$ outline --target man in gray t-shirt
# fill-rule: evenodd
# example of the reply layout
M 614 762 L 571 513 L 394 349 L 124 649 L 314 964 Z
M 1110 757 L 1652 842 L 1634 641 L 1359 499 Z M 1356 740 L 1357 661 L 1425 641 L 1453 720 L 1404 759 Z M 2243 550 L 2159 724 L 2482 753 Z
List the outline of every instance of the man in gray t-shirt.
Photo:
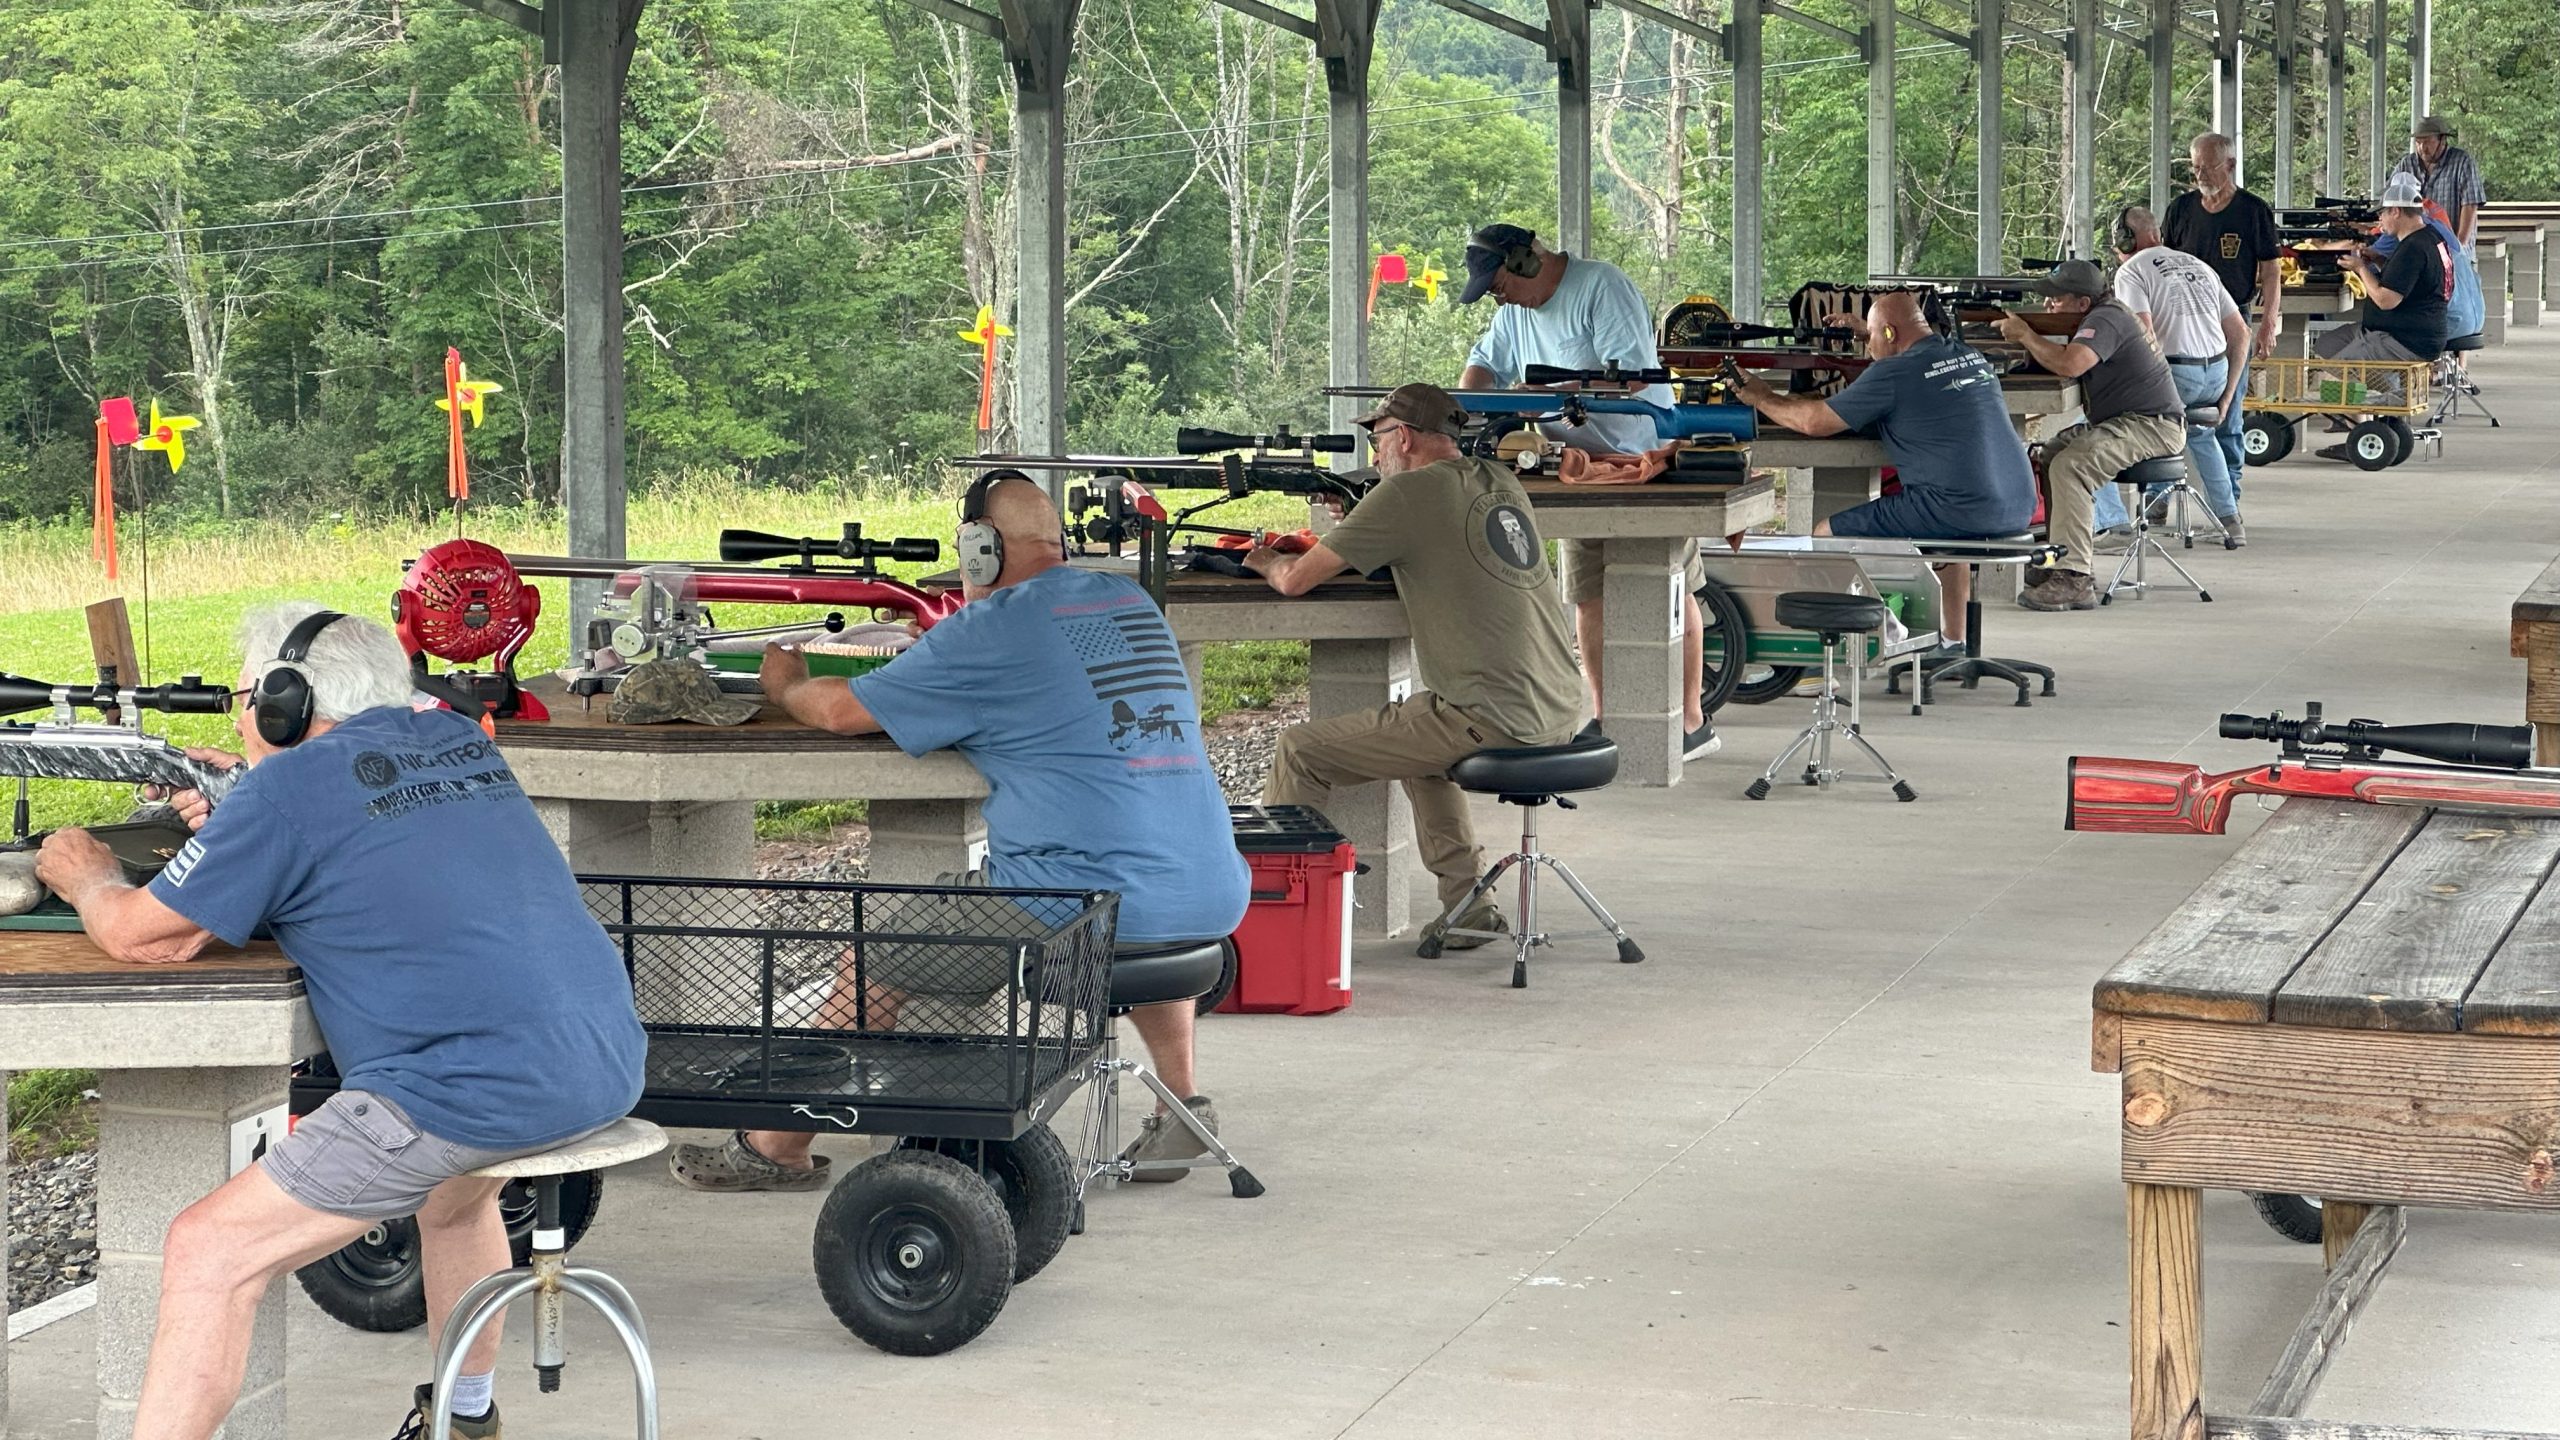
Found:
M 2022 317 L 2011 315 L 1999 322 L 2003 335 L 2024 347 L 2034 363 L 2055 374 L 2082 380 L 2086 422 L 2048 445 L 2045 460 L 2050 538 L 2065 549 L 2054 571 L 2018 598 L 2023 607 L 2038 610 L 2096 609 L 2098 599 L 2093 581 L 2094 507 L 2098 490 L 2140 461 L 2180 454 L 2185 444 L 2184 410 L 2165 360 L 2143 324 L 2112 297 L 2106 276 L 2093 262 L 2077 259 L 2064 262 L 2037 284 L 2051 312 L 2079 315 L 2081 323 L 2067 339 L 2055 340 L 2036 333 Z

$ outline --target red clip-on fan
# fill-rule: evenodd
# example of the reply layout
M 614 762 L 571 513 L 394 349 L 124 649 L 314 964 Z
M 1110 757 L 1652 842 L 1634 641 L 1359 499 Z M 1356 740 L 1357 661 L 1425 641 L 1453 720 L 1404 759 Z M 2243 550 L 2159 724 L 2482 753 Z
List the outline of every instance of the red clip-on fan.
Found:
M 393 604 L 396 635 L 410 656 L 416 687 L 475 719 L 503 718 L 548 721 L 547 707 L 519 687 L 511 666 L 532 635 L 541 610 L 541 593 L 525 583 L 500 550 L 475 540 L 459 538 L 432 546 L 408 565 Z M 459 664 L 495 657 L 491 671 L 453 670 L 437 676 L 427 669 L 427 656 Z

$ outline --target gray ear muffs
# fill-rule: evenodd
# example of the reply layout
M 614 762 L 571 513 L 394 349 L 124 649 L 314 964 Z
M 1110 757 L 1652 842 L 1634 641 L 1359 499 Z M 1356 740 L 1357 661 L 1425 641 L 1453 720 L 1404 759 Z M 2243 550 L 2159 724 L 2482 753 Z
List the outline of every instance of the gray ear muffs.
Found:
M 290 748 L 306 736 L 314 714 L 315 702 L 308 671 L 303 666 L 311 644 L 328 625 L 343 617 L 342 613 L 323 610 L 300 621 L 284 640 L 274 661 L 263 670 L 252 689 L 251 702 L 256 730 L 262 740 L 278 748 Z
M 2115 251 L 2120 254 L 2133 254 L 2137 248 L 2135 235 L 2126 218 L 2129 213 L 2129 209 L 2119 212 L 2112 225 L 2110 240 Z
M 1543 272 L 1543 261 L 1536 251 L 1534 233 L 1524 231 L 1525 239 L 1516 243 L 1507 243 L 1488 238 L 1497 229 L 1508 230 L 1514 228 L 1489 226 L 1475 233 L 1472 242 L 1473 246 L 1498 253 L 1501 257 L 1503 271 L 1524 278 L 1533 278 Z

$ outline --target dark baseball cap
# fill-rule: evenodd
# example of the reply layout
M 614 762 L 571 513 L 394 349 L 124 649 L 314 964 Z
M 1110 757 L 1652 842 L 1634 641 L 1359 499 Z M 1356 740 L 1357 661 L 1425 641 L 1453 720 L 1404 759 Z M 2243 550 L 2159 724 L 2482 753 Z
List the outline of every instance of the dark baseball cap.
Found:
M 1459 304 L 1473 304 L 1490 290 L 1496 275 L 1501 272 L 1507 251 L 1534 245 L 1535 233 L 1517 225 L 1497 223 L 1483 227 L 1474 233 L 1466 249 L 1465 258 L 1469 278 L 1459 297 Z
M 2032 282 L 2028 288 L 2039 294 L 2050 296 L 2072 296 L 2101 297 L 2109 293 L 2109 283 L 2105 274 L 2094 262 L 2084 259 L 2067 259 L 2056 265 L 2044 276 Z
M 1441 387 L 1423 381 L 1398 386 L 1381 399 L 1375 409 L 1353 421 L 1364 429 L 1372 428 L 1382 419 L 1394 419 L 1425 431 L 1456 437 L 1462 434 L 1466 423 L 1466 413 L 1456 400 Z

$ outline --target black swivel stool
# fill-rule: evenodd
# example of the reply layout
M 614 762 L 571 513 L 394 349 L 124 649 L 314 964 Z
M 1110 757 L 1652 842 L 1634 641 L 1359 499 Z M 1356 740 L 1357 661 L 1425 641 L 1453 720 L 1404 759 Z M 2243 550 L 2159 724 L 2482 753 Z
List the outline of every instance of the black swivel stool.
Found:
M 2461 356 L 2483 348 L 2483 336 L 2477 332 L 2448 339 L 2435 367 L 2434 380 L 2437 387 L 2437 400 L 2424 425 L 2432 431 L 2461 414 L 2464 399 L 2468 398 L 2493 429 L 2502 423 L 2480 398 L 2481 389 L 2467 374 Z
M 1079 1185 L 1078 1218 L 1084 1186 L 1097 1178 L 1115 1186 L 1140 1172 L 1215 1167 L 1226 1169 L 1235 1198 L 1255 1198 L 1266 1188 L 1196 1117 L 1188 1105 L 1142 1062 L 1119 1055 L 1117 1018 L 1140 1006 L 1171 1002 L 1192 1002 L 1216 988 L 1230 965 L 1229 940 L 1211 939 L 1160 945 L 1123 945 L 1115 948 L 1108 984 L 1107 1006 L 1113 1022 L 1105 1026 L 1103 1049 L 1090 1075 L 1097 1088 L 1088 1113 L 1089 1161 Z M 1118 1076 L 1134 1075 L 1158 1097 L 1172 1121 L 1188 1128 L 1208 1153 L 1185 1160 L 1133 1162 L 1121 1158 Z
M 1914 661 L 1920 673 L 1912 700 L 1912 712 L 1919 715 L 1926 705 L 1934 703 L 1936 686 L 1955 682 L 1968 690 L 1976 689 L 1985 677 L 2015 685 L 2017 707 L 2031 706 L 2031 676 L 2040 678 L 2042 696 L 2056 695 L 2054 669 L 2036 662 L 1985 655 L 1982 641 L 1984 614 L 1981 598 L 1981 574 L 1984 563 L 2025 565 L 2055 547 L 2024 533 L 1980 541 L 1946 541 L 1916 540 L 1911 542 L 1922 555 L 1950 563 L 1966 563 L 1970 579 L 1965 609 L 1966 635 L 1963 655 Z M 1900 695 L 1901 674 L 1888 670 L 1886 693 Z
M 2147 489 L 2152 485 L 2187 486 L 2188 474 L 2183 453 L 2141 460 L 2118 474 L 2112 483 L 2126 487 L 2133 534 L 2113 579 L 2100 593 L 2100 604 L 2110 604 L 2119 593 L 2129 593 L 2139 599 L 2150 588 L 2192 588 L 2200 601 L 2211 602 L 2212 596 L 2168 551 L 2152 533 L 2148 521 Z M 2170 567 L 2184 584 L 2147 580 L 2147 562 L 2152 556 Z
M 1898 801 L 1916 800 L 1916 794 L 1861 732 L 1861 696 L 1867 636 L 1882 629 L 1889 613 L 1885 602 L 1878 597 L 1830 592 L 1788 592 L 1778 595 L 1774 609 L 1780 626 L 1818 633 L 1823 649 L 1822 687 L 1816 698 L 1813 720 L 1745 791 L 1746 799 L 1765 800 L 1777 775 L 1798 753 L 1812 750 L 1800 778 L 1804 785 L 1827 788 L 1840 781 L 1870 781 L 1890 784 Z M 1832 765 L 1833 737 L 1844 736 L 1877 764 L 1878 772 L 1851 772 Z M 1840 700 L 1835 668 L 1846 662 L 1849 718 L 1844 725 L 1838 718 Z M 1843 640 L 1853 637 L 1856 642 L 1844 649 Z
M 1614 741 L 1596 735 L 1553 746 L 1486 749 L 1463 758 L 1448 769 L 1447 778 L 1469 793 L 1496 795 L 1502 803 L 1523 807 L 1523 830 L 1519 849 L 1495 862 L 1465 898 L 1439 920 L 1443 928 L 1490 893 L 1507 870 L 1520 869 L 1517 928 L 1514 934 L 1445 927 L 1417 947 L 1425 959 L 1440 953 L 1441 941 L 1452 935 L 1514 942 L 1513 988 L 1526 988 L 1530 952 L 1550 939 L 1536 928 L 1536 877 L 1540 866 L 1552 869 L 1616 941 L 1620 961 L 1630 964 L 1645 959 L 1641 948 L 1563 861 L 1539 848 L 1537 809 L 1551 802 L 1567 809 L 1578 808 L 1564 796 L 1603 788 L 1615 780 L 1620 756 Z

